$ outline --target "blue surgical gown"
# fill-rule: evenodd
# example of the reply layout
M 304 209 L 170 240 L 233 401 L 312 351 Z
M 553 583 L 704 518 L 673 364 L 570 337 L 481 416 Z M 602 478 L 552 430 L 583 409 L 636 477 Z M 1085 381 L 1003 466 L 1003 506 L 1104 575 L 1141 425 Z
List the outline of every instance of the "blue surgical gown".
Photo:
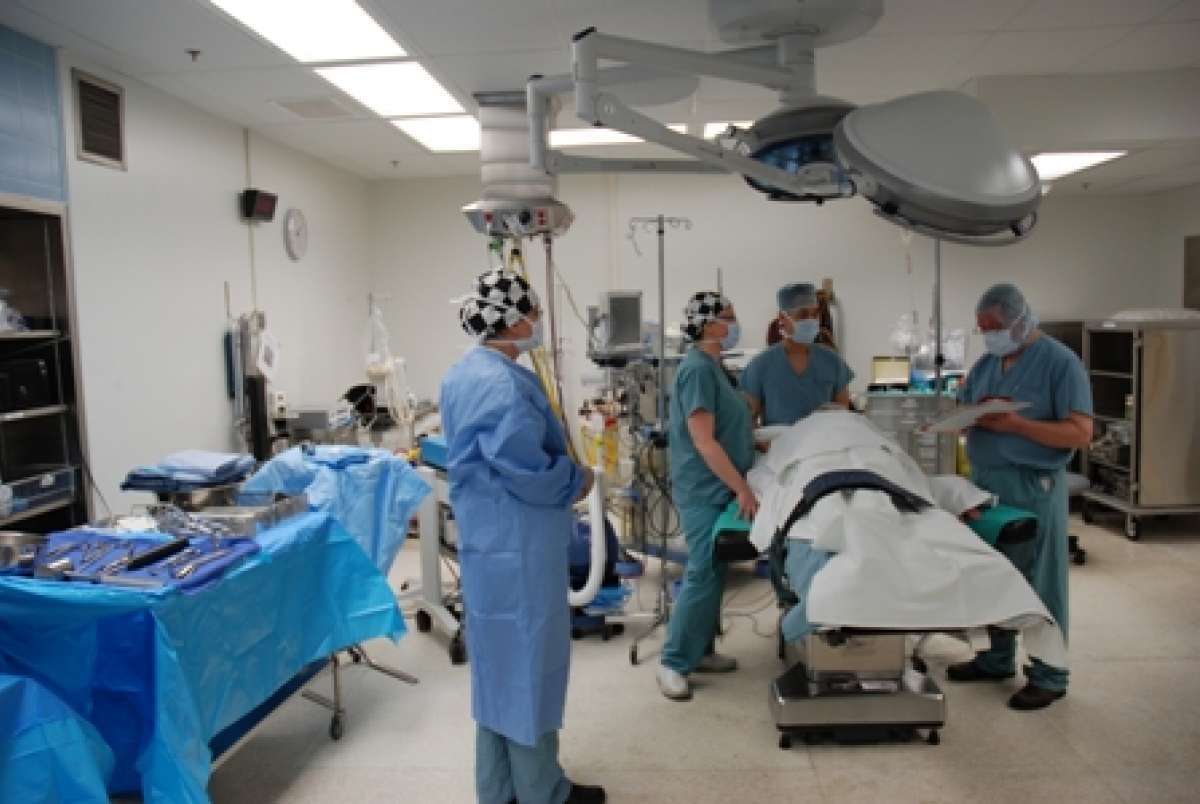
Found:
M 742 375 L 742 389 L 762 405 L 764 425 L 791 425 L 811 414 L 823 404 L 830 403 L 854 378 L 853 372 L 837 353 L 819 344 L 810 344 L 808 365 L 802 374 L 797 374 L 792 366 L 783 343 L 778 343 L 756 356 L 748 365 Z
M 561 729 L 568 681 L 570 645 L 570 614 L 568 600 L 568 546 L 573 529 L 572 506 L 584 483 L 584 473 L 568 456 L 565 435 L 535 375 L 498 351 L 482 346 L 474 348 L 443 378 L 440 407 L 447 441 L 450 502 L 457 522 L 466 620 L 465 631 L 471 672 L 473 717 L 481 726 L 529 747 L 547 732 Z

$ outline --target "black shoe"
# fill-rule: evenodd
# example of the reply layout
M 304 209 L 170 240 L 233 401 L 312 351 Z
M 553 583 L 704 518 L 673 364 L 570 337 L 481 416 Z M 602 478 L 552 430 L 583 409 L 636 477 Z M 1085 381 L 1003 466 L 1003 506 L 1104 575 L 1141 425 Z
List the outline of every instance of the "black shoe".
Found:
M 954 682 L 998 682 L 1014 677 L 1014 672 L 999 674 L 992 673 L 981 668 L 975 660 L 947 666 L 947 679 Z
M 572 783 L 570 791 L 565 804 L 603 804 L 606 800 L 606 794 L 604 788 L 597 786 L 591 786 Z
M 1066 690 L 1048 690 L 1028 683 L 1026 686 L 1012 696 L 1007 703 L 1010 708 L 1020 711 L 1031 711 L 1045 708 L 1055 701 L 1065 696 Z

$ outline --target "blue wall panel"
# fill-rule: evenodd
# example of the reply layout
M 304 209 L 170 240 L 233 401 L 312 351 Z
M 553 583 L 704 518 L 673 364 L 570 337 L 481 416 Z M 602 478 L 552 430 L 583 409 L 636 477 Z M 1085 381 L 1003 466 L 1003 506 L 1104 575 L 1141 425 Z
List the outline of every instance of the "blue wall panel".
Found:
M 65 184 L 62 139 L 62 128 L 55 51 L 50 47 L 0 25 L 0 192 L 30 196 L 57 201 L 65 201 Z

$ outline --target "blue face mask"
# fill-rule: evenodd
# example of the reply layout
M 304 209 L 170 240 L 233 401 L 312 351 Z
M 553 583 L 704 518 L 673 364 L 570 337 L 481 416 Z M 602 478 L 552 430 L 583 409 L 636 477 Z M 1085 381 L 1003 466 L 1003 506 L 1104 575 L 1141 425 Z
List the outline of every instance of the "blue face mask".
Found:
M 820 330 L 819 322 L 815 319 L 805 319 L 793 320 L 794 328 L 790 338 L 795 342 L 801 344 L 810 344 L 814 342 Z
M 532 329 L 532 334 L 527 338 L 513 340 L 513 344 L 519 352 L 523 353 L 532 351 L 542 346 L 544 342 L 544 328 L 542 318 L 535 321 L 530 321 Z
M 722 350 L 727 351 L 734 349 L 739 344 L 741 333 L 740 326 L 737 321 L 726 321 L 727 331 L 726 335 L 721 340 L 721 344 Z
M 1006 357 L 1017 351 L 1021 345 L 1013 336 L 1009 329 L 983 332 L 986 350 L 991 354 L 1000 358 Z

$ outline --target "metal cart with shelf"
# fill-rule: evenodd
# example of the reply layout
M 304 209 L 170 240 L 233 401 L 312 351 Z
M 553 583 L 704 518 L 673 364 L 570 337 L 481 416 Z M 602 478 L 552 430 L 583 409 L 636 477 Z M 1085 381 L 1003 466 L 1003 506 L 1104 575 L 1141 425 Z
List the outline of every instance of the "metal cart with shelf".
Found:
M 1092 522 L 1098 509 L 1114 510 L 1125 515 L 1125 535 L 1131 540 L 1140 540 L 1143 518 L 1200 513 L 1200 390 L 1195 373 L 1200 363 L 1200 322 L 1185 320 L 1110 320 L 1086 324 L 1084 350 L 1095 405 L 1097 438 L 1084 454 L 1084 471 L 1093 487 L 1084 493 L 1083 520 Z M 1114 436 L 1101 454 L 1101 441 L 1107 433 Z

